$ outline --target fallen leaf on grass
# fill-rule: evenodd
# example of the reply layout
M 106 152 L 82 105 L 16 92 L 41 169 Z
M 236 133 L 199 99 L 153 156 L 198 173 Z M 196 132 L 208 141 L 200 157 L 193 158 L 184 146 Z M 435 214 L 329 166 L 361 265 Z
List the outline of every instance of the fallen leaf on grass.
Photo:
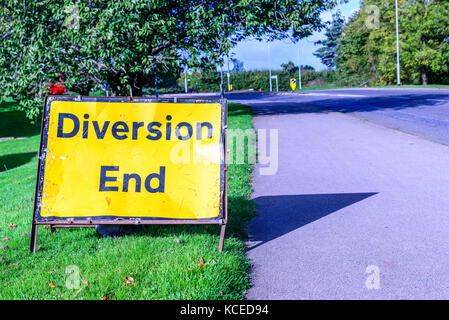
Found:
M 8 241 L 11 239 L 9 237 L 5 237 L 0 240 L 1 241 Z
M 57 286 L 51 283 L 49 283 L 49 287 L 54 288 L 58 287 Z
M 88 281 L 83 279 L 82 281 L 84 284 L 84 286 L 79 288 L 75 293 L 73 297 L 75 297 L 84 289 L 88 286 Z
M 199 263 L 197 266 L 199 268 L 205 267 L 207 264 L 202 257 L 201 257 L 197 258 L 197 259 Z
M 108 300 L 114 296 L 116 295 L 114 294 L 108 294 L 104 296 L 103 295 L 102 300 Z
M 12 224 L 9 224 L 8 228 L 11 229 L 15 228 L 18 226 L 14 223 L 10 223 Z
M 123 278 L 125 282 L 124 282 L 122 286 L 124 287 L 126 286 L 130 286 L 134 285 L 134 279 L 132 277 L 128 276 L 124 276 L 121 278 Z

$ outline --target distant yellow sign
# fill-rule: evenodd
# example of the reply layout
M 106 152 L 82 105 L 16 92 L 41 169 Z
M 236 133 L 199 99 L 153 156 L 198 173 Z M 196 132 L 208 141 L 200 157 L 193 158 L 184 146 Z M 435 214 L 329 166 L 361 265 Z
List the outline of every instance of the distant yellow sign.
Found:
M 293 92 L 294 90 L 295 92 L 296 86 L 296 80 L 297 79 L 293 78 L 291 79 L 290 80 L 290 86 Z
M 116 98 L 85 98 L 82 102 L 75 99 L 51 97 L 47 104 L 41 163 L 39 171 L 38 204 L 35 214 L 36 220 L 43 220 L 91 217 L 109 219 L 117 217 L 151 219 L 212 219 L 221 217 L 223 190 L 223 124 L 225 120 L 225 105 L 221 102 L 209 100 L 179 102 L 154 102 L 150 99 L 137 99 L 130 102 Z

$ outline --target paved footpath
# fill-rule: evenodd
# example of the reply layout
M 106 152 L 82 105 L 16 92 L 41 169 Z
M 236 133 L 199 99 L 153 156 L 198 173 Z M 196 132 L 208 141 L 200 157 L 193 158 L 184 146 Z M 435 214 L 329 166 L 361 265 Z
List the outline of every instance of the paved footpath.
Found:
M 301 112 L 289 114 L 270 114 L 255 116 L 254 123 L 256 129 L 279 129 L 279 169 L 275 175 L 262 177 L 256 165 L 253 198 L 259 205 L 259 214 L 250 224 L 251 239 L 248 243 L 248 256 L 254 264 L 252 280 L 254 284 L 246 296 L 250 299 L 449 299 L 449 147 L 337 112 Z M 376 283 L 377 270 L 380 275 Z

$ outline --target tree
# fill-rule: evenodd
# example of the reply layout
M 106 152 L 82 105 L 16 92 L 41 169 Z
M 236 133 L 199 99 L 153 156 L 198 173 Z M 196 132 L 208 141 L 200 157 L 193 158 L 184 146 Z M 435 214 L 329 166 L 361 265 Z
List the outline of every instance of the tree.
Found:
M 351 84 L 349 85 L 359 84 L 368 80 L 372 74 L 376 73 L 377 64 L 373 63 L 373 55 L 369 55 L 367 44 L 370 33 L 370 30 L 365 25 L 361 12 L 358 12 L 352 16 L 347 24 L 344 28 L 335 51 L 336 55 L 334 59 L 334 62 L 337 68 L 337 72 L 343 80 L 343 84 Z
M 313 66 L 309 65 L 301 65 L 301 70 L 309 70 L 314 71 L 315 69 Z
M 239 41 L 249 36 L 259 39 L 265 38 L 270 40 L 288 38 L 295 40 L 307 36 L 324 27 L 319 16 L 322 11 L 333 8 L 338 0 L 277 0 L 268 2 L 264 0 L 241 1 L 217 0 L 206 1 L 194 0 L 187 1 L 161 0 L 93 0 L 72 2 L 68 0 L 11 0 L 2 2 L 0 9 L 0 36 L 2 43 L 0 50 L 0 84 L 3 96 L 16 94 L 22 107 L 31 118 L 39 114 L 47 83 L 56 81 L 59 74 L 64 74 L 66 88 L 86 95 L 91 87 L 107 84 L 115 95 L 140 95 L 145 85 L 153 85 L 155 77 L 179 73 L 181 65 L 193 67 L 222 61 L 222 57 Z
M 427 85 L 431 79 L 435 81 L 445 73 L 447 74 L 449 65 L 449 26 L 448 22 L 449 8 L 449 2 L 445 1 L 431 0 L 429 1 L 417 1 L 413 4 L 408 2 L 403 3 L 401 7 L 401 32 L 408 36 L 401 38 L 401 58 L 404 68 L 408 69 L 412 78 L 420 78 L 423 85 Z
M 290 61 L 287 63 L 281 64 L 282 70 L 285 73 L 289 75 L 292 75 L 298 72 L 299 69 L 297 65 L 296 67 L 292 61 Z
M 236 72 L 244 71 L 244 62 L 239 60 L 235 58 L 233 58 L 229 60 L 232 61 L 233 65 L 233 71 Z
M 345 27 L 338 43 L 336 62 L 338 71 L 346 78 L 354 77 L 364 81 L 369 79 L 382 84 L 396 84 L 396 47 L 395 24 L 395 4 L 389 0 L 363 0 L 360 11 L 354 15 Z M 421 83 L 425 85 L 430 82 L 441 83 L 449 76 L 449 44 L 448 40 L 449 30 L 447 19 L 449 12 L 449 2 L 441 0 L 420 0 L 413 1 L 399 0 L 399 29 L 400 51 L 401 77 L 404 83 Z M 372 24 L 373 20 L 378 22 Z
M 332 15 L 332 21 L 330 25 L 325 29 L 325 39 L 315 42 L 315 45 L 321 45 L 322 47 L 318 49 L 313 54 L 320 59 L 322 63 L 328 67 L 334 67 L 335 65 L 336 49 L 338 44 L 338 40 L 342 32 L 345 22 L 344 18 L 338 10 L 337 13 Z

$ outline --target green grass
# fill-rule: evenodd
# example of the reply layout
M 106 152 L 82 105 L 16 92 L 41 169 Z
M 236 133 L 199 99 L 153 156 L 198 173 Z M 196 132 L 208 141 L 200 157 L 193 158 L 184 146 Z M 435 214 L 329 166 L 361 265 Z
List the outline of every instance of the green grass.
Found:
M 377 86 L 370 87 L 373 88 L 425 88 L 438 88 L 449 89 L 449 85 L 442 85 L 434 84 L 430 84 L 428 85 L 402 85 L 398 87 L 399 86 L 393 85 L 385 86 L 381 86 L 375 87 Z
M 345 88 L 343 87 L 337 86 L 333 84 L 326 84 L 328 85 L 318 86 L 304 87 L 304 85 L 301 89 L 297 88 L 296 87 L 296 91 L 302 92 L 303 91 L 319 90 L 336 89 L 341 88 Z
M 399 86 L 399 87 L 395 85 L 377 86 L 368 86 L 365 88 L 425 88 L 436 88 L 449 89 L 449 85 L 444 85 L 430 84 L 428 85 L 403 85 Z M 332 84 L 322 86 L 304 87 L 301 89 L 297 88 L 296 91 L 298 92 L 305 91 L 318 90 L 339 89 L 364 88 L 366 87 L 352 86 L 339 86 Z
M 38 251 L 33 256 L 28 250 L 31 224 L 40 130 L 27 122 L 22 113 L 17 111 L 12 103 L 4 103 L 0 108 L 0 139 L 6 137 L 28 137 L 0 142 L 0 240 L 0 299 L 101 299 L 105 297 L 112 299 L 241 299 L 249 286 L 248 277 L 249 262 L 245 256 L 245 248 L 242 240 L 245 235 L 247 222 L 254 216 L 254 207 L 249 197 L 251 192 L 250 183 L 252 167 L 247 164 L 230 166 L 228 180 L 229 221 L 224 250 L 220 255 L 217 251 L 219 230 L 217 226 L 148 226 L 142 231 L 134 235 L 116 238 L 101 238 L 93 228 L 59 229 L 54 233 L 40 225 L 38 233 Z M 229 128 L 252 128 L 250 109 L 245 105 L 229 104 Z M 70 266 L 75 266 L 79 271 L 80 289 L 68 289 L 66 283 L 72 283 L 76 276 Z M 124 286 L 124 277 L 132 277 L 135 283 Z M 199 263 L 198 258 L 204 259 L 205 267 Z

